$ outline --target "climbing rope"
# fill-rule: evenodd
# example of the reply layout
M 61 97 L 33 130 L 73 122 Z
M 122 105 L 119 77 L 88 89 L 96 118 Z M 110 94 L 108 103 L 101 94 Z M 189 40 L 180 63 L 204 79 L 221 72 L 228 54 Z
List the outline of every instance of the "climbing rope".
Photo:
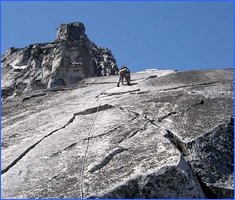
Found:
M 88 134 L 87 138 L 87 142 L 84 155 L 82 161 L 80 177 L 80 198 L 83 199 L 84 197 L 83 187 L 84 183 L 84 168 L 87 154 L 89 146 L 90 136 L 92 130 L 98 115 L 99 109 L 102 104 L 102 103 L 101 101 L 98 107 L 97 106 L 96 114 L 93 120 L 90 128 Z M 112 88 L 113 88 L 113 86 L 109 88 L 104 90 L 101 94 L 103 94 L 108 90 Z M 119 93 L 125 88 L 123 87 L 122 86 L 118 92 Z M 99 97 L 98 95 L 96 102 L 99 101 Z
M 90 129 L 88 133 L 88 136 L 87 143 L 84 155 L 82 161 L 81 169 L 80 180 L 81 181 L 80 188 L 80 198 L 83 199 L 83 184 L 84 172 L 84 168 L 86 156 L 88 151 L 90 138 L 89 137 L 91 133 L 93 127 L 96 119 L 98 115 L 99 109 L 102 103 L 102 101 L 98 107 L 97 106 L 96 114 L 92 122 Z

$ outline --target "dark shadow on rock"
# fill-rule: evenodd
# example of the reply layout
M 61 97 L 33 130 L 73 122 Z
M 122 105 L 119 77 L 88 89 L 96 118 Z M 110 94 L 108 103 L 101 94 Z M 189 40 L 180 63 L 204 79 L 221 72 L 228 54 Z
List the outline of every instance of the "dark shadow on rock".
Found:
M 131 83 L 129 86 L 137 85 L 139 83 Z

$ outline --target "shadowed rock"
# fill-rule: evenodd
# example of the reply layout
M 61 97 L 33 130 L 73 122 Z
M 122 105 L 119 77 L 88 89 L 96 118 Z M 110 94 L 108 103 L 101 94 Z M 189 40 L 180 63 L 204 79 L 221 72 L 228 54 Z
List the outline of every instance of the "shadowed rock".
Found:
M 223 198 L 233 198 L 234 186 L 234 182 L 232 177 L 234 172 L 234 164 L 233 155 L 234 147 L 233 149 L 234 139 L 234 119 L 232 118 L 230 122 L 228 119 L 228 122 L 220 125 L 209 131 L 198 138 L 187 144 L 190 151 L 189 160 L 193 170 L 201 180 L 204 184 L 205 183 L 214 195 L 214 197 Z

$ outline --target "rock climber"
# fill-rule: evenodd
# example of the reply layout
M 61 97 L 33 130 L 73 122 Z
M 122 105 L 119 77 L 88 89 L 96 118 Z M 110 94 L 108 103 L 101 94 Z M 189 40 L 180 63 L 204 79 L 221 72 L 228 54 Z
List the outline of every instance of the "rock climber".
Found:
M 120 83 L 121 81 L 123 86 L 124 77 L 127 83 L 127 85 L 130 85 L 130 79 L 131 79 L 130 75 L 130 71 L 126 66 L 122 66 L 119 71 L 118 73 L 119 77 L 118 84 L 117 82 L 117 87 L 121 86 L 120 85 Z

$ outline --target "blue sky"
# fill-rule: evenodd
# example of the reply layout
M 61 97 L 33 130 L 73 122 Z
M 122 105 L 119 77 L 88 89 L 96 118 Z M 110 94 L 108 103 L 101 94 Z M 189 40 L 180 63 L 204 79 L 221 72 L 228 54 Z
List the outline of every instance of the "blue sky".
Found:
M 148 68 L 185 70 L 196 69 L 210 69 L 234 67 L 234 5 L 233 1 L 175 1 L 168 2 L 158 1 L 131 1 L 127 2 L 119 1 L 104 2 L 90 1 L 48 1 L 28 2 L 30 1 L 10 2 L 3 1 L 1 7 L 1 49 L 3 53 L 10 47 L 24 47 L 32 43 L 49 42 L 54 40 L 56 36 L 56 28 L 62 23 L 66 23 L 80 21 L 84 23 L 88 37 L 99 46 L 111 49 L 113 54 L 117 61 L 118 66 L 123 65 L 127 65 L 133 71 L 140 71 Z

